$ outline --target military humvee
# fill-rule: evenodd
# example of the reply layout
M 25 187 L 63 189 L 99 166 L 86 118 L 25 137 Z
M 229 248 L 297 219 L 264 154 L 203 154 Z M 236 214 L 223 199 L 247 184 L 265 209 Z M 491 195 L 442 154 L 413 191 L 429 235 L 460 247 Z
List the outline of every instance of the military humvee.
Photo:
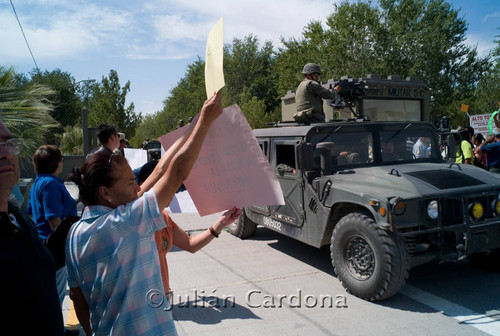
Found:
M 254 206 L 245 208 L 242 217 L 228 228 L 232 234 L 244 239 L 253 235 L 258 224 L 318 248 L 330 244 L 332 263 L 337 276 L 347 291 L 361 298 L 373 301 L 386 299 L 396 294 L 406 281 L 411 267 L 436 259 L 449 261 L 462 259 L 470 256 L 483 261 L 493 258 L 500 248 L 500 177 L 470 165 L 444 162 L 435 127 L 427 122 L 376 122 L 353 120 L 349 121 L 323 123 L 304 126 L 297 125 L 254 130 L 254 134 L 277 175 L 285 200 L 285 206 Z

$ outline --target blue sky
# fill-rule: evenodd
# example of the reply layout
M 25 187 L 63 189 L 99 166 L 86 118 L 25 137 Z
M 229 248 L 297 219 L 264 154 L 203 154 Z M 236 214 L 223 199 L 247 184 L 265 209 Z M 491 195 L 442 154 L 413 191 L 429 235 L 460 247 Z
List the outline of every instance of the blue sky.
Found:
M 333 0 L 235 0 L 156 0 L 142 1 L 128 0 L 102 1 L 82 0 L 12 0 L 39 68 L 43 71 L 59 68 L 73 75 L 76 81 L 91 79 L 101 80 L 112 69 L 117 70 L 122 86 L 129 79 L 131 83 L 131 90 L 127 97 L 127 104 L 134 102 L 136 112 L 148 114 L 162 109 L 163 101 L 185 73 L 188 65 L 192 63 L 199 57 L 204 58 L 206 41 L 209 31 L 220 17 L 224 16 L 224 42 L 231 42 L 233 38 L 242 38 L 251 33 L 263 41 L 271 40 L 276 48 L 281 45 L 280 38 L 300 37 L 303 27 L 312 20 L 324 20 L 333 10 Z M 480 55 L 485 56 L 494 46 L 495 36 L 500 34 L 500 0 L 479 0 L 471 1 L 448 1 L 464 16 L 468 24 L 467 43 L 477 47 Z M 14 66 L 17 72 L 26 73 L 33 69 L 34 65 L 13 12 L 9 0 L 0 0 L 0 65 Z

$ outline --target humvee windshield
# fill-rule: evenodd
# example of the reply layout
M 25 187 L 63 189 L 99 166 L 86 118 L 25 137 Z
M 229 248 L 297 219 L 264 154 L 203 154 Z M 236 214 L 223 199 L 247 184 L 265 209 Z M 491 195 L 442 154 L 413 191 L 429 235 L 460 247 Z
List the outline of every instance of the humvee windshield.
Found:
M 396 127 L 375 129 L 368 131 L 365 129 L 350 129 L 339 127 L 335 129 L 324 130 L 311 136 L 310 141 L 314 150 L 314 168 L 320 168 L 320 150 L 316 148 L 317 144 L 323 142 L 329 142 L 333 143 L 332 155 L 332 163 L 337 166 L 352 166 L 405 161 L 414 162 L 440 158 L 440 150 L 435 149 L 434 137 L 431 129 L 427 128 L 415 128 L 400 126 Z
M 399 132 L 389 131 L 384 131 L 380 132 L 380 149 L 382 162 L 388 162 L 410 160 L 420 160 L 432 158 L 435 158 L 441 155 L 439 149 L 433 148 L 433 135 L 429 129 L 412 129 Z
M 364 164 L 373 162 L 373 139 L 372 132 L 339 132 L 331 134 L 326 134 L 322 133 L 316 134 L 311 137 L 311 143 L 314 149 L 313 153 L 315 162 L 315 168 L 320 168 L 320 150 L 316 149 L 316 145 L 321 142 L 332 142 L 333 144 L 332 156 L 333 164 L 339 166 Z

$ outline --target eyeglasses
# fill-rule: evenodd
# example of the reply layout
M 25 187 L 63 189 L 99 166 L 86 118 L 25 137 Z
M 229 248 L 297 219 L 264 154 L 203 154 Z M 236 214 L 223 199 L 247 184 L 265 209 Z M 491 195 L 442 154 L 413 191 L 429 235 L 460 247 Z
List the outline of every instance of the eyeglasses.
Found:
M 115 155 L 116 154 L 112 153 L 109 158 L 107 165 L 107 169 L 109 170 L 111 166 L 113 158 Z
M 0 145 L 2 145 L 9 151 L 10 155 L 17 155 L 21 152 L 23 147 L 23 143 L 21 139 L 16 138 L 12 138 L 4 142 L 0 142 Z

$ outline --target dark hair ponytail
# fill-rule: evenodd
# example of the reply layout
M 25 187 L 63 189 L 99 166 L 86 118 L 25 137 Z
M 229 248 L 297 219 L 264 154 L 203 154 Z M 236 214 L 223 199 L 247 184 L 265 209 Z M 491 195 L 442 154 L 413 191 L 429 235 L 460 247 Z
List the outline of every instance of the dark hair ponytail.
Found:
M 102 186 L 111 187 L 116 180 L 117 173 L 114 173 L 113 167 L 127 162 L 125 158 L 120 154 L 113 154 L 106 151 L 100 151 L 89 156 L 84 162 L 81 168 L 74 168 L 69 180 L 76 184 L 79 188 L 79 199 L 86 205 L 99 205 L 99 187 Z

